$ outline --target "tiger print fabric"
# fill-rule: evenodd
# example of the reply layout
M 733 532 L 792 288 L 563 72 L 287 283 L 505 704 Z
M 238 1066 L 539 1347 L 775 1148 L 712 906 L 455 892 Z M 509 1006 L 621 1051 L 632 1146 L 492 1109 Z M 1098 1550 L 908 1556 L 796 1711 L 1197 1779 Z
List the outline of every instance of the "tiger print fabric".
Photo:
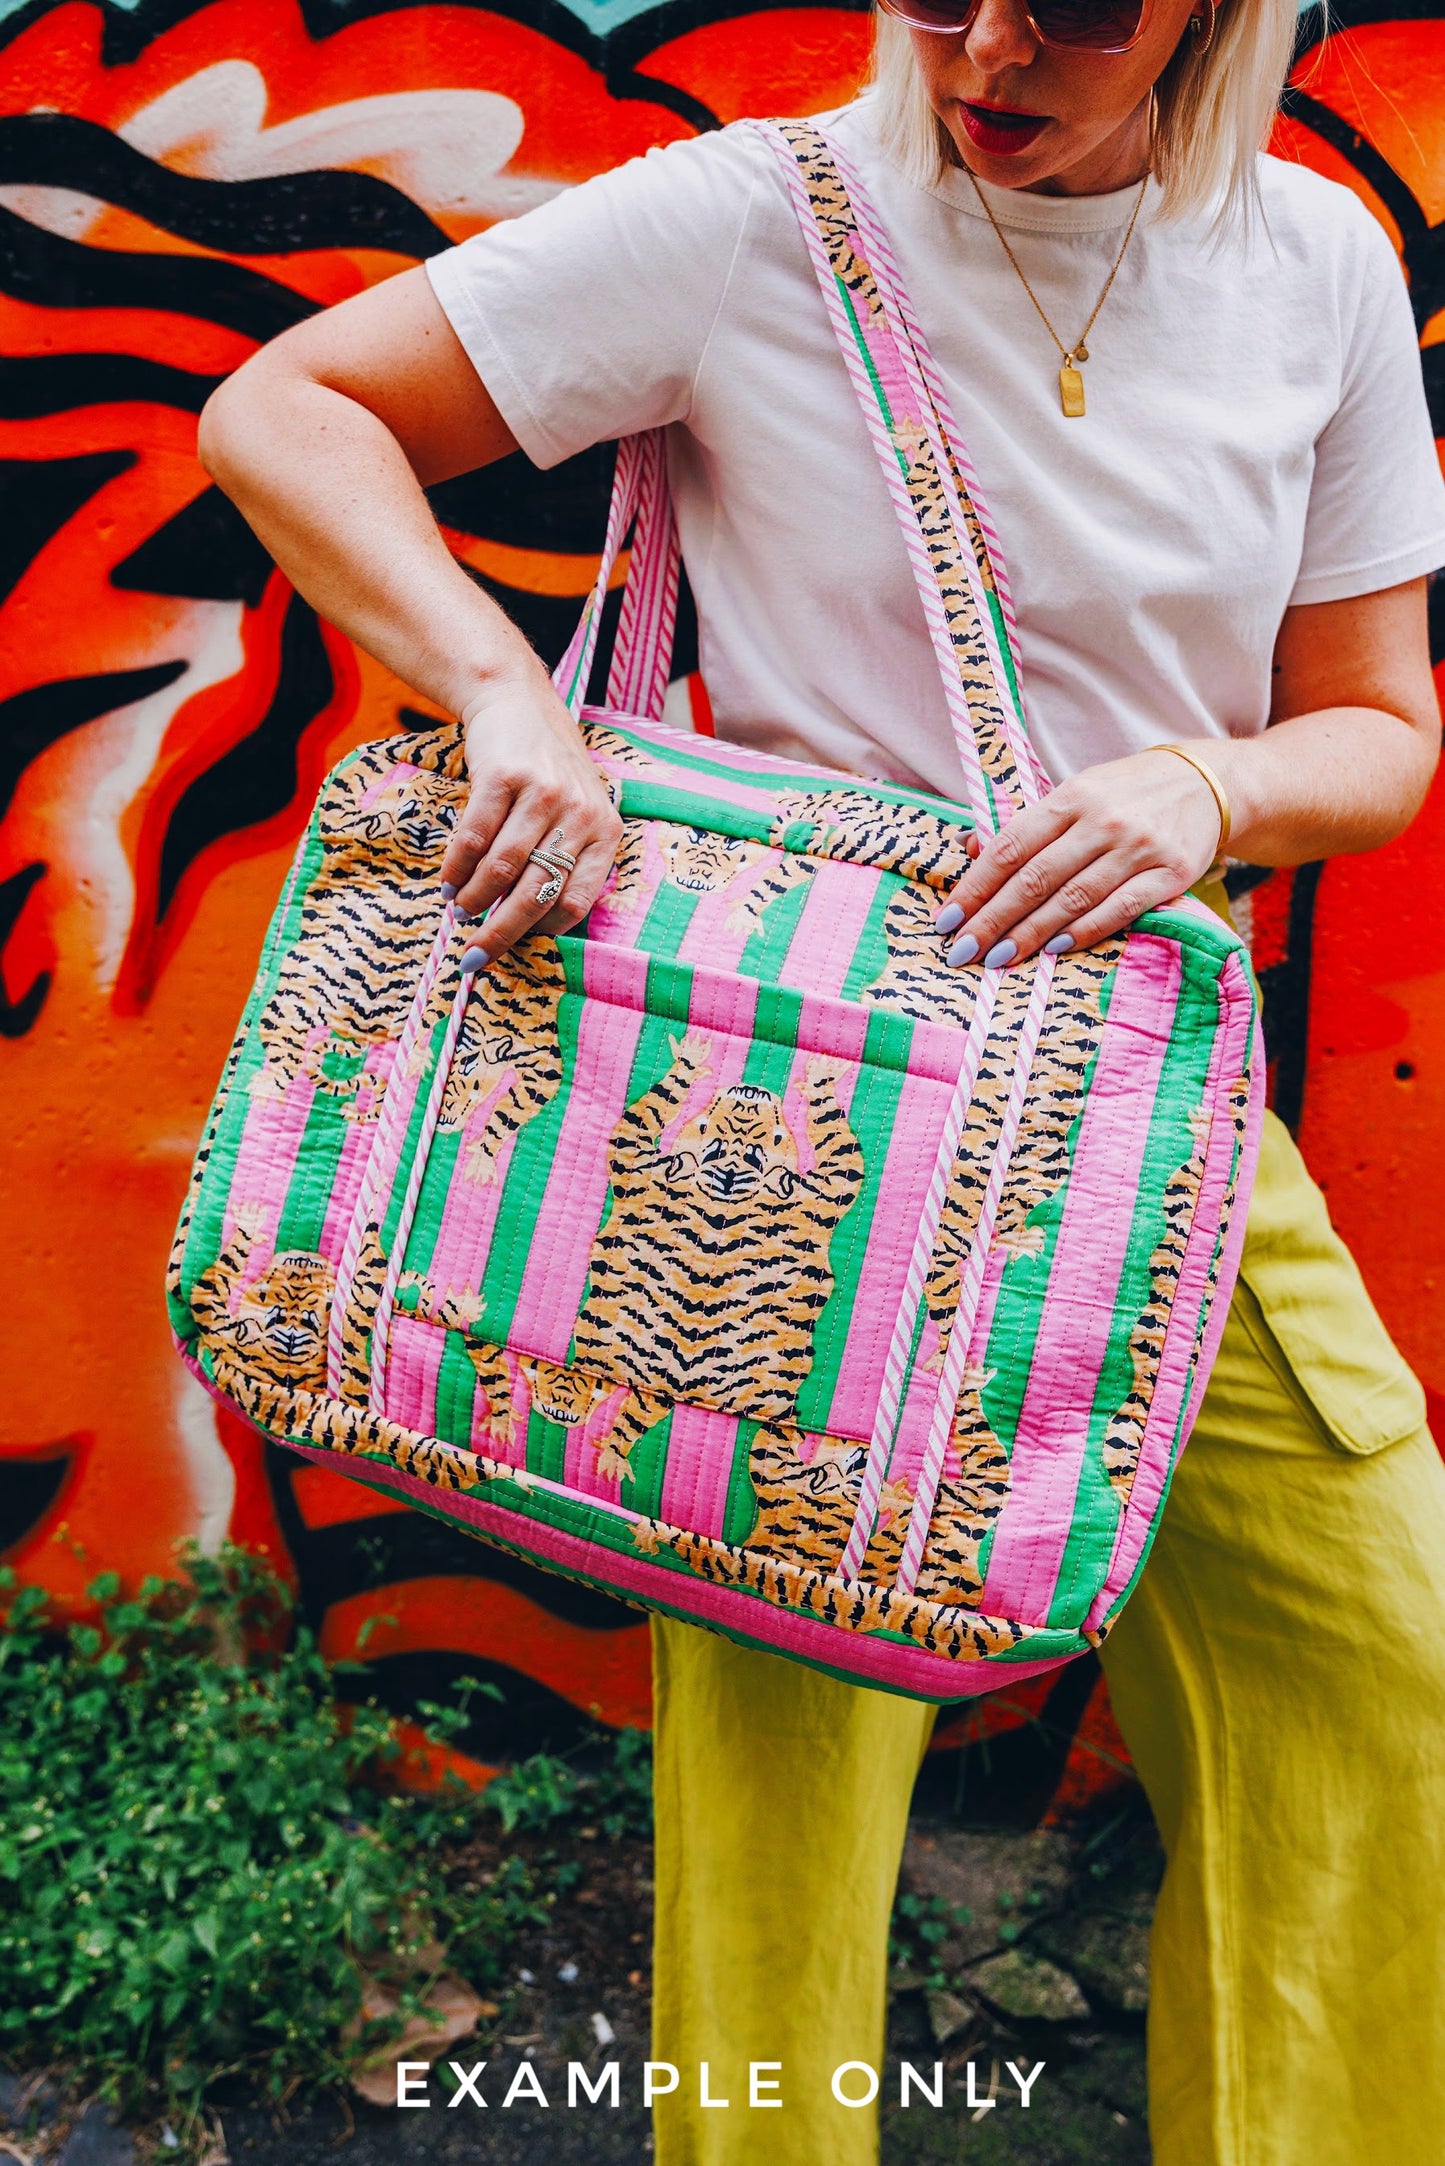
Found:
M 1133 1376 L 1126 1399 L 1108 1421 L 1102 1441 L 1102 1461 L 1110 1484 L 1126 1504 L 1131 1493 L 1181 1271 L 1197 1205 L 1211 1129 L 1211 1112 L 1202 1104 L 1190 1110 L 1189 1122 L 1195 1149 L 1171 1176 L 1164 1193 L 1164 1235 L 1149 1261 L 1149 1297 L 1130 1333 L 1127 1346 Z M 1248 1078 L 1236 1077 L 1229 1087 L 1224 1112 L 1237 1142 L 1242 1141 L 1249 1102 Z M 1218 1275 L 1217 1254 L 1210 1262 L 1211 1281 Z
M 219 1389 L 233 1393 L 243 1387 L 253 1394 L 254 1418 L 283 1429 L 300 1398 L 326 1392 L 329 1317 L 337 1279 L 333 1265 L 318 1254 L 299 1250 L 275 1254 L 255 1277 L 247 1271 L 257 1247 L 264 1245 L 265 1219 L 259 1210 L 239 1211 L 231 1235 L 192 1290 L 192 1307 L 205 1338 L 212 1379 Z M 374 1225 L 364 1236 L 344 1338 L 340 1398 L 353 1407 L 366 1407 L 370 1386 L 370 1316 L 374 1311 L 384 1272 L 384 1259 Z
M 499 1158 L 523 1127 L 548 1105 L 564 1081 L 558 1020 L 565 979 L 555 942 L 539 936 L 500 958 L 496 968 L 483 973 L 474 996 L 469 1000 L 447 1077 L 438 1120 L 440 1132 L 466 1134 L 462 1160 L 465 1179 L 482 1184 L 494 1181 Z M 475 1118 L 481 1111 L 485 1116 L 479 1128 Z
M 466 793 L 460 781 L 434 769 L 409 770 L 375 751 L 339 771 L 326 786 L 317 810 L 322 866 L 303 903 L 301 934 L 284 959 L 275 989 L 256 1025 L 265 1058 L 248 1086 L 255 1095 L 282 1098 L 299 1074 L 340 1104 L 349 1118 L 376 1118 L 383 1085 L 363 1075 L 366 1055 L 399 1035 L 413 981 L 435 926 L 435 864 L 447 844 Z
M 1152 1536 L 1152 1514 L 1218 1303 L 1231 1292 L 1260 1098 L 1255 1013 L 1237 939 L 1190 903 L 1150 914 L 1127 938 L 998 974 L 948 968 L 936 912 L 965 869 L 973 818 L 994 822 L 1017 791 L 1011 697 L 976 597 L 997 595 L 984 532 L 970 506 L 957 535 L 926 431 L 891 409 L 885 417 L 944 603 L 990 799 L 977 809 L 589 710 L 583 737 L 624 822 L 615 874 L 580 927 L 530 936 L 472 979 L 458 969 L 471 934 L 444 910 L 438 867 L 467 792 L 461 729 L 416 730 L 359 749 L 328 778 L 293 868 L 197 1157 L 167 1275 L 172 1320 L 186 1360 L 211 1389 L 274 1437 L 416 1500 L 491 1543 L 843 1675 L 946 1700 L 1046 1667 L 1099 1642 Z M 800 125 L 792 147 L 863 345 L 890 332 L 823 138 Z M 968 1335 L 955 1404 L 937 1404 L 953 1334 Z M 957 1149 L 943 1143 L 966 1054 L 971 1089 Z M 1026 1077 L 1018 1061 L 1026 1014 L 1038 1037 Z
M 665 1077 L 626 1110 L 612 1138 L 609 1156 L 610 1210 L 591 1251 L 587 1298 L 576 1323 L 576 1358 L 599 1376 L 756 1419 L 787 1421 L 811 1361 L 813 1325 L 831 1293 L 830 1245 L 834 1231 L 857 1197 L 863 1175 L 862 1155 L 835 1091 L 836 1069 L 819 1058 L 807 1070 L 807 1139 L 814 1164 L 806 1175 L 782 1100 L 759 1086 L 737 1083 L 715 1093 L 664 1147 L 664 1133 L 694 1088 L 709 1081 L 711 1045 L 691 1030 L 677 1044 Z
M 611 908 L 629 915 L 639 909 L 646 891 L 645 872 L 649 834 L 653 835 L 662 860 L 662 883 L 683 893 L 699 897 L 727 894 L 731 906 L 723 921 L 728 932 L 745 935 L 755 932 L 770 905 L 811 882 L 814 870 L 807 857 L 766 848 L 745 838 L 694 828 L 657 828 L 656 823 L 627 819 L 613 883 L 607 892 Z

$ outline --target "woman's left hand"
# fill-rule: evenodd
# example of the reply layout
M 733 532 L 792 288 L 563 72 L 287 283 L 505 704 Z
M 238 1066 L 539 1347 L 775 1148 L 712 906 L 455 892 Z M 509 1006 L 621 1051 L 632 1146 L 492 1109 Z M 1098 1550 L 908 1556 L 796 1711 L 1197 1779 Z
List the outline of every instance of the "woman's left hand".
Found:
M 1040 951 L 1086 947 L 1125 927 L 1147 910 L 1180 897 L 1215 862 L 1220 834 L 1220 811 L 1208 784 L 1186 761 L 1162 751 L 1146 751 L 1085 770 L 1013 817 L 997 835 L 985 841 L 938 916 L 938 931 L 950 940 L 948 960 L 960 966 L 981 958 L 989 967 L 1002 967 Z

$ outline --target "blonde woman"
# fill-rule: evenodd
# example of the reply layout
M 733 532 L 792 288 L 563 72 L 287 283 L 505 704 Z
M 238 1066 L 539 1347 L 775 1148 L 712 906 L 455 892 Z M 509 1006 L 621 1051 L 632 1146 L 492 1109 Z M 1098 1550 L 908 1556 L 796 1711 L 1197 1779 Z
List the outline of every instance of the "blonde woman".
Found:
M 1408 824 L 1429 785 L 1441 734 L 1427 652 L 1423 575 L 1445 560 L 1445 517 L 1405 290 L 1386 238 L 1347 191 L 1259 153 L 1290 53 L 1295 1 L 1097 0 L 889 0 L 872 92 L 830 122 L 880 209 L 1010 556 L 1035 744 L 1059 787 L 985 847 L 938 923 L 953 959 L 999 962 L 1098 938 L 1204 877 L 1230 818 L 1234 855 L 1284 865 L 1377 846 Z M 479 928 L 474 968 L 533 927 L 575 924 L 608 877 L 619 824 L 545 671 L 517 632 L 447 555 L 420 489 L 520 447 L 545 466 L 597 440 L 665 423 L 686 560 L 699 605 L 704 668 L 723 736 L 958 794 L 952 735 L 897 527 L 771 156 L 737 129 L 650 155 L 287 333 L 222 388 L 203 417 L 202 454 L 304 595 L 466 727 L 473 796 L 442 871 Z M 1215 1374 L 1147 1569 L 1104 1654 L 1114 1706 L 1161 1826 L 1169 1860 L 1154 1930 L 1150 2055 L 1154 2158 L 1165 2166 L 1426 2166 L 1445 2130 L 1445 1473 L 1424 1426 L 1421 1390 L 1390 1343 L 1286 1133 L 1269 1128 L 1241 1280 Z M 847 2060 L 882 2067 L 887 1923 L 913 1777 L 934 1713 L 668 1622 L 656 1625 L 657 1923 L 654 2054 L 682 2072 L 657 2109 L 658 2165 L 860 2166 L 877 2155 L 873 2110 L 838 2103 L 829 2078 Z M 526 858 L 560 824 L 579 863 L 548 912 Z

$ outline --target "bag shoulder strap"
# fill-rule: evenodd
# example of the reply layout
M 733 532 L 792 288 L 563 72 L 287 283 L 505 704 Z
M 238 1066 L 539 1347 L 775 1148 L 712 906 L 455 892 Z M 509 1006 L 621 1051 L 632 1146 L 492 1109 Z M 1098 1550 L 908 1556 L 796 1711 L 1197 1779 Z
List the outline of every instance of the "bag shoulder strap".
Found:
M 660 721 L 674 642 L 680 571 L 680 549 L 667 481 L 665 436 L 660 428 L 619 439 L 606 532 L 596 579 L 569 644 L 553 673 L 553 684 L 576 717 L 584 704 L 614 569 L 631 530 L 632 544 L 605 697 L 608 710 Z
M 1051 786 L 1029 743 L 1021 694 L 1017 633 L 1002 550 L 949 405 L 944 387 L 866 189 L 839 146 L 814 122 L 748 122 L 776 157 L 902 531 L 940 673 L 963 769 L 964 795 L 981 830 L 992 832 Z M 613 571 L 630 531 L 633 543 L 606 697 L 607 708 L 660 721 L 673 640 L 680 559 L 667 482 L 665 433 L 655 429 L 621 440 L 598 579 L 553 681 L 575 714 L 581 712 Z
M 949 408 L 941 377 L 921 331 L 887 239 L 859 176 L 839 146 L 816 123 L 792 120 L 750 123 L 777 159 L 841 351 L 898 516 L 920 593 L 963 763 L 967 798 L 981 826 L 991 831 L 1050 786 L 1029 742 L 1021 697 L 1017 631 L 1000 543 Z

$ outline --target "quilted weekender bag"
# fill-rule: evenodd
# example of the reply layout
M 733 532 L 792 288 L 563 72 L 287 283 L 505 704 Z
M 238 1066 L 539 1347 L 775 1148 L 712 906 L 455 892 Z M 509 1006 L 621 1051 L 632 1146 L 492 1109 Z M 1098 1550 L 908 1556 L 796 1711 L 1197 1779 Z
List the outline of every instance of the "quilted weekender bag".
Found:
M 329 775 L 292 866 L 195 1167 L 169 1270 L 171 1317 L 184 1358 L 210 1389 L 276 1440 L 549 1568 L 852 1679 L 940 1701 L 1043 1670 L 1101 1641 L 1142 1567 L 1219 1338 L 1236 1271 L 1263 1100 L 1256 1008 L 1241 943 L 1214 914 L 1187 898 L 1087 952 L 951 970 L 932 922 L 976 828 L 989 833 L 1048 786 L 1028 747 L 1003 557 L 885 240 L 841 153 L 814 127 L 767 127 L 901 523 L 963 756 L 961 804 L 701 738 L 662 725 L 678 565 L 660 435 L 624 442 L 599 581 L 556 679 L 617 799 L 626 834 L 609 887 L 573 934 L 531 937 L 475 978 L 458 967 L 469 936 L 439 895 L 439 861 L 467 791 L 460 730 L 452 726 L 363 745 Z M 632 555 L 604 708 L 583 705 L 608 580 L 629 530 Z

